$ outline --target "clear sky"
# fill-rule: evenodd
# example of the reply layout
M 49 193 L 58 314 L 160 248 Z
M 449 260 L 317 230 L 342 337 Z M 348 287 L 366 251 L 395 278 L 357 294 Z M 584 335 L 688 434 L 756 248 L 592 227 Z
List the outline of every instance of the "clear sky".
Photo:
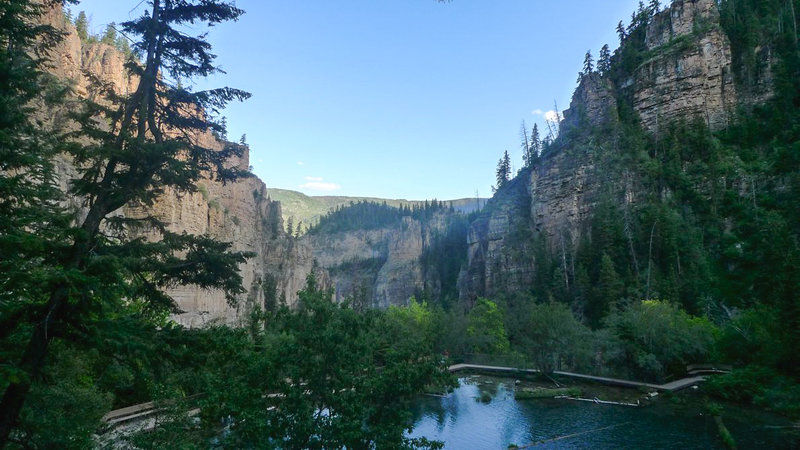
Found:
M 448 199 L 491 195 L 495 167 L 504 150 L 510 152 L 515 169 L 521 165 L 520 122 L 545 124 L 543 116 L 556 102 L 561 111 L 567 108 L 587 49 L 596 57 L 604 42 L 616 49 L 616 23 L 629 20 L 638 0 L 454 0 L 448 4 L 427 0 L 240 0 L 235 3 L 247 12 L 239 21 L 211 28 L 209 36 L 225 74 L 195 83 L 195 89 L 226 85 L 250 91 L 254 96 L 245 103 L 230 105 L 225 112 L 231 141 L 246 133 L 255 173 L 270 187 L 298 190 L 310 195 L 345 195 L 416 199 Z M 108 22 L 120 22 L 140 15 L 147 2 L 140 0 L 84 0 L 71 10 L 88 12 L 93 32 L 100 33 Z

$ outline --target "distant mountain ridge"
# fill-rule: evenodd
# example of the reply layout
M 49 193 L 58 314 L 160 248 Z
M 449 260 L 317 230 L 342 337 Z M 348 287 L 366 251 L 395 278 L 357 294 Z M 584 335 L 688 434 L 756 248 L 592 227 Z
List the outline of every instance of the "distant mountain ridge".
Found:
M 309 196 L 299 192 L 285 189 L 267 188 L 267 195 L 271 200 L 280 202 L 283 221 L 284 225 L 288 227 L 289 219 L 295 228 L 300 223 L 303 231 L 312 225 L 317 223 L 322 216 L 340 206 L 366 201 L 386 204 L 394 207 L 419 205 L 424 204 L 424 200 L 389 199 L 373 197 L 335 196 Z M 464 198 L 449 200 L 438 200 L 452 206 L 455 210 L 467 214 L 483 208 L 488 198 Z

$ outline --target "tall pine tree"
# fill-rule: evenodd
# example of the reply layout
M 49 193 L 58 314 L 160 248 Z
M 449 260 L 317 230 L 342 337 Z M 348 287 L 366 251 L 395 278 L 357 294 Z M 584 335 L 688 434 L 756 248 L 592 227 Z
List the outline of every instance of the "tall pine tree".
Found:
M 509 156 L 508 151 L 505 151 L 503 157 L 499 158 L 498 165 L 496 171 L 496 178 L 497 184 L 496 189 L 500 189 L 509 181 L 511 169 L 510 157 Z
M 245 173 L 224 163 L 242 148 L 232 144 L 219 151 L 204 146 L 200 137 L 208 131 L 223 132 L 223 127 L 211 118 L 229 101 L 247 99 L 248 93 L 228 88 L 191 93 L 171 86 L 168 79 L 206 76 L 218 71 L 205 37 L 186 34 L 200 22 L 212 25 L 237 18 L 244 12 L 227 2 L 208 0 L 152 0 L 145 15 L 121 25 L 126 35 L 140 38 L 134 49 L 144 57 L 141 64 L 129 63 L 127 68 L 139 81 L 136 91 L 125 99 L 98 84 L 93 88 L 108 98 L 103 104 L 90 103 L 75 115 L 79 126 L 67 148 L 81 175 L 72 181 L 71 194 L 85 200 L 87 211 L 68 232 L 69 239 L 51 269 L 59 273 L 54 281 L 31 295 L 22 292 L 16 300 L 24 314 L 9 332 L 18 332 L 27 342 L 13 369 L 20 375 L 10 378 L 0 405 L 0 443 L 7 442 L 31 386 L 31 380 L 39 374 L 46 360 L 49 345 L 54 338 L 95 339 L 96 324 L 112 318 L 131 305 L 143 313 L 158 315 L 172 307 L 172 300 L 162 291 L 167 287 L 184 284 L 223 290 L 231 303 L 243 291 L 237 265 L 245 260 L 245 254 L 230 251 L 230 245 L 208 237 L 173 233 L 155 217 L 125 218 L 112 214 L 127 204 L 147 206 L 165 192 L 194 192 L 200 175 L 207 173 L 224 183 L 234 180 Z M 145 242 L 130 231 L 136 226 L 147 226 L 161 238 Z M 20 27 L 7 32 L 7 42 L 19 43 Z M 27 1 L 12 2 L 33 9 Z M 32 35 L 28 42 L 33 46 L 38 36 Z M 19 13 L 12 9 L 9 18 Z

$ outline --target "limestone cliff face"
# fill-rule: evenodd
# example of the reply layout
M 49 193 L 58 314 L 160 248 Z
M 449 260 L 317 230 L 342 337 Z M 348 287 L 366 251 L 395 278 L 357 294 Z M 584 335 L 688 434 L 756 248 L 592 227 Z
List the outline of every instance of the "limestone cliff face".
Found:
M 336 300 L 341 301 L 354 295 L 364 297 L 376 307 L 385 308 L 391 305 L 405 305 L 410 297 L 423 290 L 430 281 L 426 278 L 421 260 L 424 251 L 430 247 L 432 236 L 445 230 L 447 218 L 443 212 L 424 222 L 404 216 L 399 223 L 377 229 L 348 231 L 329 234 L 306 234 L 298 243 L 311 250 L 314 262 L 330 277 L 330 283 L 334 287 Z
M 313 260 L 310 249 L 303 244 L 294 242 L 285 234 L 281 218 L 280 203 L 268 200 L 265 183 L 254 177 L 223 185 L 207 177 L 198 183 L 199 192 L 179 195 L 174 192 L 165 193 L 148 211 L 128 205 L 113 213 L 130 217 L 152 214 L 167 223 L 171 231 L 211 236 L 222 241 L 231 242 L 235 250 L 253 252 L 256 256 L 247 260 L 240 268 L 247 293 L 242 295 L 235 305 L 229 305 L 220 291 L 205 291 L 192 286 L 177 287 L 168 291 L 180 310 L 173 318 L 186 326 L 199 326 L 213 322 L 240 325 L 254 305 L 263 303 L 264 295 L 261 285 L 267 274 L 278 281 L 278 291 L 285 293 L 288 304 L 293 304 L 296 298 L 296 291 L 302 288 L 306 275 L 312 270 Z M 91 96 L 88 74 L 111 84 L 118 93 L 125 95 L 136 89 L 136 80 L 131 79 L 124 67 L 125 56 L 114 47 L 100 43 L 82 44 L 74 27 L 65 20 L 61 9 L 53 9 L 44 18 L 46 22 L 55 26 L 65 32 L 65 39 L 53 50 L 51 72 L 70 83 L 78 97 Z M 66 156 L 56 161 L 57 174 L 62 187 L 67 190 L 69 181 L 77 175 L 76 167 Z M 221 149 L 225 144 L 209 133 L 195 136 L 205 147 Z M 249 148 L 245 148 L 242 157 L 230 159 L 229 164 L 245 169 L 249 167 Z M 83 207 L 81 198 L 73 198 L 68 201 L 80 217 Z M 53 112 L 56 122 L 63 117 L 57 112 Z
M 470 301 L 479 296 L 491 296 L 497 292 L 520 290 L 533 281 L 533 249 L 527 247 L 529 240 L 523 238 L 531 232 L 529 217 L 530 206 L 529 177 L 519 176 L 500 189 L 487 204 L 479 218 L 472 223 L 467 238 L 467 252 L 468 264 L 459 277 L 459 290 L 463 299 Z
M 738 100 L 731 67 L 732 59 L 729 40 L 721 28 L 718 9 L 715 0 L 675 0 L 670 8 L 658 14 L 647 27 L 646 48 L 653 56 L 638 69 L 629 87 L 634 90 L 634 107 L 646 129 L 656 131 L 659 127 L 682 118 L 701 117 L 712 130 L 720 129 L 726 126 Z
M 544 237 L 550 253 L 569 252 L 575 249 L 583 234 L 587 232 L 592 214 L 602 192 L 608 187 L 623 193 L 625 203 L 636 203 L 635 180 L 600 170 L 600 155 L 610 150 L 600 148 L 596 138 L 613 129 L 619 120 L 616 100 L 621 97 L 632 99 L 633 108 L 645 129 L 652 132 L 677 120 L 701 117 L 712 130 L 725 127 L 732 111 L 739 103 L 753 99 L 739 99 L 734 85 L 730 44 L 720 25 L 718 9 L 715 0 L 675 0 L 668 9 L 656 15 L 646 28 L 647 59 L 618 86 L 595 72 L 583 77 L 561 124 L 561 141 L 537 162 L 502 189 L 490 201 L 483 215 L 473 223 L 469 235 L 468 259 L 459 287 L 462 299 L 468 301 L 482 295 L 489 296 L 503 292 L 520 292 L 535 282 L 533 274 L 536 268 L 535 251 L 522 247 L 532 240 L 522 238 L 537 235 Z
M 617 103 L 616 92 L 612 82 L 607 77 L 603 77 L 598 73 L 594 72 L 583 76 L 572 98 L 569 109 L 565 110 L 561 127 L 564 133 L 585 133 L 597 128 L 605 126 L 612 126 L 618 122 Z

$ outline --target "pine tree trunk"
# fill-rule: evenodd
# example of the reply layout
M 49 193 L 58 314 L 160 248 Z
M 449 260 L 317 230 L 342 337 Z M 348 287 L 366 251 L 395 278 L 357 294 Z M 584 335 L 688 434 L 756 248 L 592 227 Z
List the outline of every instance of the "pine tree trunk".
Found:
M 54 291 L 49 302 L 46 315 L 37 325 L 30 340 L 20 363 L 20 368 L 27 373 L 27 378 L 21 381 L 9 384 L 0 403 L 0 448 L 8 443 L 11 432 L 15 427 L 21 410 L 34 379 L 39 373 L 44 363 L 48 347 L 53 335 L 50 329 L 52 324 L 59 322 L 63 313 L 67 298 L 67 286 L 62 286 Z
M 29 341 L 18 367 L 26 373 L 27 377 L 23 380 L 8 385 L 0 402 L 0 448 L 4 447 L 8 442 L 11 433 L 16 425 L 22 408 L 33 381 L 39 374 L 44 364 L 50 342 L 54 336 L 53 328 L 63 323 L 65 310 L 68 303 L 68 286 L 64 283 L 54 288 L 48 302 L 44 317 L 39 320 Z M 99 230 L 101 222 L 106 215 L 122 205 L 110 205 L 107 198 L 102 197 L 93 204 L 84 221 L 81 228 L 86 231 L 89 238 L 80 240 L 74 243 L 69 257 L 64 264 L 66 268 L 79 268 L 85 265 L 86 257 Z

